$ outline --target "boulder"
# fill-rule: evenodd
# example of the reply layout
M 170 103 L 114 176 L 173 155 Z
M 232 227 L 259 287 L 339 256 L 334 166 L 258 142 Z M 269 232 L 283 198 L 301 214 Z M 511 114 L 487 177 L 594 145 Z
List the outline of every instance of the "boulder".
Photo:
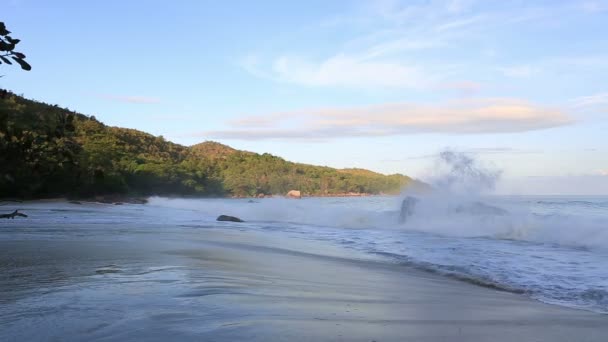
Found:
M 244 222 L 244 221 L 237 217 L 226 215 L 221 215 L 215 220 L 220 221 L 237 222 Z
M 303 196 L 301 196 L 301 192 L 298 190 L 290 190 L 287 194 L 286 196 L 289 198 L 295 198 L 299 199 Z

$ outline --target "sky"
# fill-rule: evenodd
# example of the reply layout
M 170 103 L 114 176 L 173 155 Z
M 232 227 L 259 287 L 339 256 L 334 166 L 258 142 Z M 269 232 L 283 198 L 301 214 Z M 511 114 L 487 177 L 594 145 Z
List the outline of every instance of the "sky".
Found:
M 136 128 L 187 146 L 211 139 L 240 149 L 277 155 L 292 161 L 337 167 L 361 167 L 384 173 L 402 173 L 424 180 L 433 172 L 436 153 L 448 149 L 474 156 L 483 167 L 503 171 L 497 192 L 511 194 L 608 194 L 608 0 L 536 1 L 427 0 L 345 1 L 79 1 L 5 0 L 0 18 L 20 41 L 19 47 L 33 68 L 30 73 L 0 65 L 0 86 L 25 96 L 92 115 L 109 125 Z

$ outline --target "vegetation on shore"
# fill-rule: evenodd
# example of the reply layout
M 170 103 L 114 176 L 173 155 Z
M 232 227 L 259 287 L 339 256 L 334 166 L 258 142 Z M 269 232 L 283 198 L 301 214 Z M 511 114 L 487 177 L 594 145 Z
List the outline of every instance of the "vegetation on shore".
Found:
M 398 193 L 405 186 L 426 186 L 402 174 L 385 175 L 362 169 L 338 169 L 290 162 L 273 155 L 240 151 L 215 142 L 205 142 L 189 148 L 137 130 L 107 126 L 94 118 L 59 107 L 27 99 L 5 90 L 0 90 L 0 198 L 38 198 L 58 196 L 88 197 L 112 194 L 137 195 L 252 196 L 263 194 L 283 195 L 291 189 L 297 189 L 307 196 L 323 196 L 353 193 L 364 194 Z

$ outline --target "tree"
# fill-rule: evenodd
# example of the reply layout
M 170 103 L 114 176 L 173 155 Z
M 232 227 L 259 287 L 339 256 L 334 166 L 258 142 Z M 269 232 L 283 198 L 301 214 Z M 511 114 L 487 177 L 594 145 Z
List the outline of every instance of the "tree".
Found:
M 19 64 L 22 69 L 27 71 L 31 70 L 31 66 L 25 61 L 26 56 L 22 53 L 14 50 L 16 46 L 21 40 L 13 38 L 9 35 L 11 32 L 7 30 L 5 24 L 2 22 L 0 22 L 0 64 L 4 63 L 10 65 L 12 64 L 11 59 L 18 64 Z

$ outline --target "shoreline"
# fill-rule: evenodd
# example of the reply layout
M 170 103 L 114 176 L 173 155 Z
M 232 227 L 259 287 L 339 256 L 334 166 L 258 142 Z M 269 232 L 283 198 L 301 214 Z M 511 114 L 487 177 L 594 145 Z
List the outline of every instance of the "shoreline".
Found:
M 205 196 L 165 195 L 156 194 L 147 196 L 129 195 L 104 195 L 92 197 L 52 197 L 30 198 L 19 199 L 15 198 L 0 199 L 0 203 L 4 203 L 8 204 L 15 203 L 24 203 L 41 201 L 56 202 L 64 202 L 76 204 L 75 202 L 88 203 L 117 204 L 115 203 L 136 204 L 147 204 L 148 199 L 154 197 L 173 199 L 175 198 L 188 199 L 269 199 L 274 198 L 291 199 L 314 198 L 332 198 L 385 197 L 396 197 L 401 194 L 380 194 L 354 193 L 350 194 L 332 194 L 324 195 L 320 194 L 312 195 L 303 194 L 300 198 L 295 198 L 284 195 L 246 196 L 225 196 L 221 197 L 213 196 Z

